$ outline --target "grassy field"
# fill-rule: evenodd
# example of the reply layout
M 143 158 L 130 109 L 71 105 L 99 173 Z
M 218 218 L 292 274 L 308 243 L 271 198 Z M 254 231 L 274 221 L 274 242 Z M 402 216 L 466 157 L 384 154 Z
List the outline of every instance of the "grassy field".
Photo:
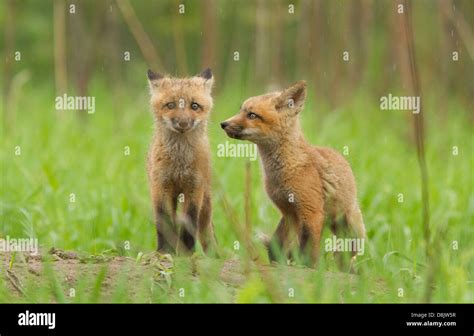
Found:
M 173 259 L 155 254 L 155 235 L 145 169 L 145 158 L 152 131 L 145 78 L 142 91 L 110 96 L 106 88 L 96 83 L 90 92 L 96 97 L 96 113 L 65 111 L 61 113 L 54 109 L 54 92 L 30 82 L 25 86 L 11 116 L 4 116 L 1 158 L 1 216 L 0 237 L 38 237 L 42 259 L 8 253 L 1 253 L 0 302 L 420 302 L 424 300 L 429 276 L 434 275 L 432 302 L 474 302 L 474 242 L 473 147 L 472 123 L 455 101 L 445 103 L 446 113 L 442 113 L 434 94 L 424 100 L 427 135 L 426 145 L 429 176 L 431 219 L 436 262 L 427 264 L 421 223 L 420 180 L 414 144 L 410 141 L 409 112 L 379 110 L 379 100 L 360 94 L 344 106 L 334 110 L 311 94 L 301 116 L 306 137 L 311 143 L 330 146 L 342 152 L 345 145 L 358 183 L 358 192 L 368 234 L 365 254 L 357 259 L 358 274 L 354 275 L 339 271 L 331 255 L 325 253 L 317 270 L 296 266 L 271 266 L 256 235 L 260 232 L 272 234 L 280 215 L 264 192 L 259 162 L 241 158 L 217 158 L 217 145 L 229 140 L 219 126 L 219 122 L 234 114 L 244 97 L 262 92 L 222 90 L 216 94 L 209 132 L 213 155 L 213 220 L 221 254 L 219 259 L 208 258 L 197 252 L 192 258 L 178 257 Z M 250 198 L 249 216 L 252 232 L 245 232 L 244 199 Z M 250 166 L 251 186 L 249 194 L 244 195 L 246 164 Z M 249 245 L 254 246 L 259 258 L 246 252 Z M 459 155 L 453 155 L 453 146 L 457 146 Z M 330 236 L 329 230 L 325 230 L 324 239 Z

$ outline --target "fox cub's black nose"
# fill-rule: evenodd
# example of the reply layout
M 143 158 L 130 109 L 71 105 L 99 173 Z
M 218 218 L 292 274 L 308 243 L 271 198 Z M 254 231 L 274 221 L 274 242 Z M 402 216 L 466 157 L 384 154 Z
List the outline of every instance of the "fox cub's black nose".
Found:
M 222 129 L 225 129 L 228 125 L 230 123 L 226 122 L 223 122 L 220 124 Z
M 183 129 L 187 128 L 189 125 L 190 124 L 186 121 L 180 121 L 179 123 L 178 121 L 178 126 Z

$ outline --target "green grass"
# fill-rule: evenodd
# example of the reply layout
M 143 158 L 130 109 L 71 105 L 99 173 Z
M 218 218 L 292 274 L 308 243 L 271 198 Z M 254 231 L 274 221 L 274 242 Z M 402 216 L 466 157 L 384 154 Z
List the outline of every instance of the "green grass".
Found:
M 377 99 L 361 94 L 343 107 L 333 110 L 311 94 L 301 116 L 305 135 L 311 143 L 330 146 L 342 152 L 345 145 L 349 148 L 348 159 L 356 175 L 359 197 L 369 239 L 365 255 L 358 258 L 359 274 L 355 276 L 339 272 L 332 258 L 326 255 L 316 271 L 297 266 L 268 266 L 263 247 L 255 237 L 256 232 L 273 233 L 279 218 L 279 213 L 264 192 L 259 161 L 251 162 L 251 239 L 261 256 L 259 263 L 251 262 L 238 227 L 244 227 L 244 188 L 246 158 L 217 158 L 217 144 L 230 140 L 219 127 L 219 122 L 236 113 L 242 99 L 257 92 L 223 90 L 216 95 L 209 132 L 213 156 L 213 220 L 222 255 L 219 260 L 201 256 L 175 259 L 168 281 L 157 279 L 155 267 L 146 267 L 147 272 L 133 276 L 141 262 L 135 259 L 141 251 L 147 256 L 155 249 L 155 235 L 145 169 L 145 158 L 152 131 L 152 121 L 145 82 L 142 91 L 114 96 L 98 84 L 91 90 L 96 98 L 96 114 L 88 115 L 84 112 L 59 112 L 54 109 L 54 93 L 30 82 L 25 88 L 13 114 L 5 119 L 1 155 L 1 216 L 0 237 L 37 237 L 43 252 L 55 247 L 95 256 L 112 249 L 113 258 L 126 257 L 118 270 L 112 271 L 107 262 L 86 264 L 84 276 L 77 276 L 70 284 L 52 262 L 46 262 L 39 280 L 29 273 L 23 280 L 24 295 L 16 294 L 3 274 L 7 271 L 1 264 L 0 302 L 295 302 L 423 302 L 428 269 L 421 220 L 420 179 L 414 144 L 409 141 L 410 127 L 406 111 L 380 111 Z M 449 112 L 442 118 L 434 96 L 425 102 L 427 127 L 426 147 L 430 184 L 431 228 L 438 243 L 433 296 L 433 302 L 474 302 L 474 264 L 473 237 L 474 219 L 472 126 L 463 110 L 454 101 L 447 104 Z M 238 281 L 223 280 L 222 269 L 229 260 L 240 261 L 241 265 L 231 269 Z M 458 146 L 460 155 L 452 156 L 452 146 Z M 403 193 L 404 203 L 397 202 L 398 193 Z M 21 260 L 16 259 L 12 268 L 21 267 Z M 72 287 L 77 292 L 73 298 L 67 294 Z M 233 250 L 235 240 L 240 242 L 240 250 Z M 15 155 L 15 146 L 21 146 L 21 155 Z M 124 155 L 125 145 L 130 147 L 130 155 Z M 457 241 L 458 249 L 452 249 L 453 241 Z M 71 193 L 75 195 L 75 203 L 70 202 Z M 223 207 L 224 197 L 230 207 Z M 323 239 L 330 236 L 327 229 Z

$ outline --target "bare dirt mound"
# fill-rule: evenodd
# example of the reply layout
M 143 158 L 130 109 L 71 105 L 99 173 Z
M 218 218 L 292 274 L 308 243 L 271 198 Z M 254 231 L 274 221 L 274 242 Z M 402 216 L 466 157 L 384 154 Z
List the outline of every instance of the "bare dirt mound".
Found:
M 154 277 L 158 281 L 166 281 L 167 273 L 172 274 L 172 259 L 156 254 L 151 254 L 138 260 L 128 257 L 111 255 L 107 253 L 99 255 L 89 255 L 53 248 L 47 252 L 36 255 L 21 253 L 0 253 L 0 264 L 5 277 L 6 286 L 16 297 L 27 296 L 28 292 L 42 287 L 53 277 L 65 288 L 75 288 L 80 280 L 86 277 L 94 280 L 103 274 L 101 285 L 102 297 L 107 298 L 118 279 L 122 279 L 126 284 L 138 284 L 145 277 Z M 132 296 L 135 286 L 129 286 Z
M 21 253 L 0 253 L 0 266 L 5 289 L 10 294 L 6 298 L 11 302 L 37 301 L 32 293 L 49 288 L 53 294 L 41 297 L 51 297 L 50 302 L 74 301 L 68 291 L 81 286 L 81 281 L 90 280 L 83 290 L 86 294 L 84 302 L 114 302 L 114 292 L 120 282 L 132 302 L 152 302 L 139 295 L 140 285 L 146 278 L 166 290 L 172 287 L 175 276 L 187 277 L 191 281 L 205 281 L 211 276 L 213 281 L 219 281 L 233 293 L 237 290 L 256 278 L 260 279 L 273 291 L 271 295 L 277 300 L 285 294 L 281 292 L 287 275 L 304 285 L 315 271 L 307 268 L 269 265 L 256 262 L 244 263 L 237 259 L 221 260 L 201 257 L 173 258 L 169 255 L 162 255 L 156 252 L 140 254 L 135 258 L 114 255 L 114 252 L 106 251 L 99 255 L 90 255 L 53 248 L 48 251 L 43 251 L 36 255 Z M 325 281 L 342 281 L 353 285 L 356 276 L 347 273 L 325 272 L 323 277 Z M 175 265 L 179 262 L 185 263 L 187 268 L 179 268 Z M 51 290 L 52 283 L 56 287 Z

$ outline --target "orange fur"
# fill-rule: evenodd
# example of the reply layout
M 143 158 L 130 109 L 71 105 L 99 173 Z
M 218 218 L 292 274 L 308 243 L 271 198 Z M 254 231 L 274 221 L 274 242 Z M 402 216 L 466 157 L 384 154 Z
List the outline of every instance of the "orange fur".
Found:
M 147 169 L 149 178 L 151 197 L 156 221 L 159 251 L 173 252 L 177 250 L 192 251 L 198 237 L 204 250 L 208 249 L 214 238 L 211 216 L 211 194 L 210 187 L 211 173 L 209 143 L 207 133 L 207 122 L 213 103 L 211 95 L 213 81 L 212 72 L 208 69 L 198 76 L 183 79 L 164 77 L 149 71 L 148 75 L 151 95 L 150 103 L 155 119 L 155 132 L 149 152 Z M 182 215 L 177 214 L 179 201 L 182 201 Z
M 269 256 L 272 261 L 278 258 L 276 254 L 279 250 L 285 256 L 289 255 L 295 244 L 303 252 L 309 252 L 309 264 L 316 265 L 319 255 L 321 235 L 325 218 L 329 219 L 334 233 L 348 227 L 356 237 L 365 238 L 365 228 L 356 198 L 356 189 L 355 180 L 349 164 L 343 157 L 333 149 L 313 146 L 306 141 L 300 128 L 298 114 L 302 111 L 306 95 L 306 82 L 299 81 L 285 90 L 250 98 L 243 103 L 239 114 L 220 124 L 229 136 L 237 139 L 248 140 L 257 144 L 264 168 L 266 192 L 282 214 L 282 218 L 270 242 Z

